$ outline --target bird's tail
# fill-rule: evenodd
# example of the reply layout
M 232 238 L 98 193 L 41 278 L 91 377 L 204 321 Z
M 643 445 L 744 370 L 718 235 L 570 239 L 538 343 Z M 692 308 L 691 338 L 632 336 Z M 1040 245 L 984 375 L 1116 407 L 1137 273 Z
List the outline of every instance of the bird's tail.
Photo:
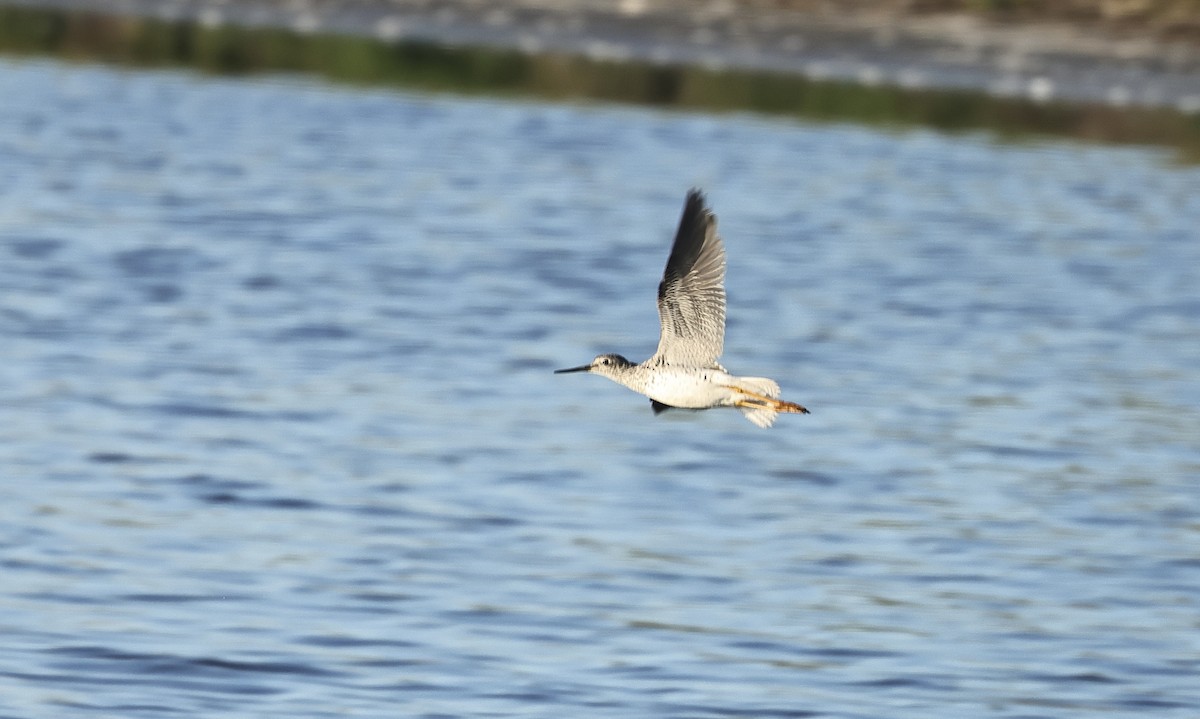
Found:
M 732 387 L 740 394 L 735 404 L 743 413 L 747 419 L 756 425 L 765 428 L 771 426 L 779 413 L 797 413 L 806 414 L 810 411 L 798 404 L 778 399 L 780 389 L 777 383 L 768 378 L 750 377 L 737 377 Z

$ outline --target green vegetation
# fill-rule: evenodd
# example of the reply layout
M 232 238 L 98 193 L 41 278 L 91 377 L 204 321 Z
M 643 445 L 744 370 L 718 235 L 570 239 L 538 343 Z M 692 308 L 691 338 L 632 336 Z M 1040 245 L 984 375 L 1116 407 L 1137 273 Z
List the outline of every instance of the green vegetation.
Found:
M 604 101 L 710 111 L 746 111 L 820 121 L 861 123 L 879 126 L 926 126 L 948 131 L 988 130 L 1009 138 L 1063 136 L 1098 142 L 1153 144 L 1177 148 L 1186 161 L 1200 162 L 1200 117 L 1167 110 L 1072 105 L 1004 99 L 967 91 L 912 90 L 829 81 L 812 81 L 792 75 L 601 61 L 560 54 L 528 55 L 513 51 L 443 47 L 428 43 L 389 43 L 369 38 L 328 34 L 300 34 L 278 29 L 251 29 L 100 15 L 0 7 L 0 53 L 53 56 L 76 61 L 95 61 L 138 67 L 177 67 L 222 74 L 277 72 L 309 74 L 340 82 L 428 91 Z

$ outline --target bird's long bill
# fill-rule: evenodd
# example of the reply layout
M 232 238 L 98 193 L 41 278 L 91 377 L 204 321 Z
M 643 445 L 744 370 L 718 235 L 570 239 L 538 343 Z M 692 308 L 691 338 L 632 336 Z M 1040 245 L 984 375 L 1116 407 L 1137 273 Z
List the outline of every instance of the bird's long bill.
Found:
M 554 371 L 555 374 L 582 372 L 590 370 L 592 364 L 589 364 L 576 367 L 563 369 L 559 369 Z

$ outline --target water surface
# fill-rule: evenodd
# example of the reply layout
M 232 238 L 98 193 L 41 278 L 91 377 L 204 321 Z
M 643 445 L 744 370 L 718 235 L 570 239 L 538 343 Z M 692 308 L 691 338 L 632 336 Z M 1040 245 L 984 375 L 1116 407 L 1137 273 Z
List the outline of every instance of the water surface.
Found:
M 1200 445 L 1200 299 L 1200 174 L 1155 151 L 1063 143 L 1008 146 L 989 139 L 704 115 L 356 90 L 275 78 L 241 81 L 30 62 L 0 64 L 0 559 L 0 709 L 5 716 L 1001 717 L 1195 716 L 1200 709 Z M 655 288 L 686 188 L 707 188 L 729 247 L 730 321 L 724 363 L 734 372 L 771 376 L 815 413 L 760 431 L 732 411 L 652 417 L 647 400 L 597 378 L 549 374 L 610 350 L 641 360 L 656 344 Z

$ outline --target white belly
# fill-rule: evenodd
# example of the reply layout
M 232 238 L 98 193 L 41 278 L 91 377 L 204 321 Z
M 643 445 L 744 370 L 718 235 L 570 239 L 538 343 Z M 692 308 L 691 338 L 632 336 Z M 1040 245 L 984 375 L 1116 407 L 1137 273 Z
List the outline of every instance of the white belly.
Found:
M 728 404 L 732 394 L 727 387 L 731 383 L 732 377 L 726 373 L 716 369 L 702 370 L 689 370 L 665 368 L 657 372 L 649 379 L 644 394 L 657 401 L 674 407 L 700 409 Z

